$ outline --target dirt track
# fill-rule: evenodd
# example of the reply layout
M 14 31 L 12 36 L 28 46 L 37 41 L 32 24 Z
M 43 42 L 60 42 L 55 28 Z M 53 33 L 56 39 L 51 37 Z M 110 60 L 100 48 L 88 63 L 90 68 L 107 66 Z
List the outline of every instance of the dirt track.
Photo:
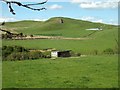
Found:
M 32 37 L 28 36 L 26 37 L 16 37 L 12 39 L 17 40 L 23 40 L 36 39 L 57 39 L 70 40 L 87 40 L 92 38 L 75 38 L 67 37 L 55 36 L 34 36 Z

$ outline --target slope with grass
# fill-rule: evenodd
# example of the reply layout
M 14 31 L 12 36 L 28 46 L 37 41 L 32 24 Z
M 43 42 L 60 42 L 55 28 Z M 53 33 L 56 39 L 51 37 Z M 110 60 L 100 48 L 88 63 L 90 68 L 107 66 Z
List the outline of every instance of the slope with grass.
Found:
M 52 18 L 44 22 L 38 21 L 40 22 L 34 21 L 22 21 L 18 22 L 6 23 L 5 27 L 11 29 L 9 28 L 13 28 L 15 31 L 24 33 L 25 34 L 32 35 L 30 34 L 37 35 L 43 35 L 41 34 L 45 35 L 44 34 L 47 36 L 48 35 L 58 35 L 68 37 L 82 37 L 86 36 L 91 33 L 95 31 L 89 31 L 85 29 L 94 28 L 98 28 L 103 27 L 103 30 L 113 30 L 111 29 L 116 28 L 115 26 L 107 25 L 99 23 L 94 23 L 86 21 L 79 20 L 68 18 L 58 17 L 54 17 L 56 18 Z M 60 20 L 63 19 L 64 23 L 60 23 Z
M 88 53 L 93 52 L 96 50 L 98 50 L 98 52 L 102 52 L 104 50 L 108 48 L 112 48 L 113 49 L 117 48 L 117 44 L 116 39 L 118 40 L 118 28 L 117 26 L 109 25 L 98 23 L 94 23 L 86 21 L 79 20 L 67 18 L 59 17 L 55 17 L 57 18 L 52 18 L 44 22 L 29 21 L 25 21 L 6 23 L 7 24 L 3 27 L 10 28 L 17 28 L 13 31 L 22 32 L 25 34 L 32 35 L 30 34 L 37 35 L 48 35 L 48 36 L 52 35 L 56 35 L 66 37 L 82 38 L 87 37 L 87 38 L 91 38 L 93 39 L 83 40 L 76 40 L 78 41 L 72 40 L 41 40 L 43 39 L 37 40 L 3 40 L 3 45 L 15 45 L 22 46 L 28 48 L 42 49 L 47 48 L 55 48 L 61 50 L 61 49 L 63 50 L 67 49 L 72 50 L 77 52 Z M 94 28 L 100 28 L 98 27 L 102 27 L 103 30 L 97 31 L 91 31 L 85 29 Z M 62 19 L 63 19 L 64 23 L 60 23 L 59 20 Z M 94 32 L 96 33 L 93 33 Z M 91 34 L 92 33 L 94 34 Z
M 45 59 L 34 60 L 28 61 L 30 60 L 24 61 L 20 61 L 10 62 L 12 61 L 3 62 L 3 89 L 4 87 L 9 88 L 44 88 L 117 88 L 118 86 L 118 64 L 118 60 L 116 55 L 112 55 L 111 57 L 106 55 L 107 56 L 91 56 L 75 58 L 59 58 L 55 60 Z

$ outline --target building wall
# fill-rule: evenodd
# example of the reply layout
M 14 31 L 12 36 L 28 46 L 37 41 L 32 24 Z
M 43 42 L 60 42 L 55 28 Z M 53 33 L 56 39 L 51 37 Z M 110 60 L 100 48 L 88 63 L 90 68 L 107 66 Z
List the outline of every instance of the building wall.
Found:
M 55 52 L 51 52 L 51 57 L 58 57 L 58 51 L 53 51 Z

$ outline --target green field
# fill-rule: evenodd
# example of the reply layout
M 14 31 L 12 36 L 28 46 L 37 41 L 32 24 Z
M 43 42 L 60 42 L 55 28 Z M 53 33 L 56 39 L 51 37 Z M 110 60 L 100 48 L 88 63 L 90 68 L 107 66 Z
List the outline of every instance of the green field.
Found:
M 23 40 L 3 40 L 2 43 L 3 46 L 8 45 L 8 46 L 12 46 L 16 45 L 18 46 L 22 46 L 28 49 L 41 49 L 54 48 L 58 50 L 71 50 L 75 52 L 76 53 L 81 53 L 82 55 L 86 55 L 86 57 L 76 57 L 68 58 L 46 59 L 31 60 L 19 61 L 3 61 L 3 87 L 14 88 L 18 87 L 21 88 L 27 88 L 25 87 L 34 88 L 117 88 L 118 86 L 118 55 L 114 54 L 110 55 L 104 54 L 103 51 L 109 48 L 110 48 L 115 51 L 118 49 L 118 45 L 116 41 L 118 41 L 118 26 L 109 25 L 105 24 L 98 23 L 94 23 L 86 21 L 72 19 L 68 18 L 59 17 L 55 18 L 52 18 L 44 22 L 28 21 L 23 21 L 6 23 L 4 27 L 2 27 L 10 31 L 15 32 L 22 33 L 28 35 L 33 35 L 54 36 L 72 37 L 77 38 L 88 38 L 90 39 L 82 40 L 73 40 L 51 39 L 45 39 Z M 103 30 L 99 31 L 89 31 L 85 29 L 96 28 L 100 28 L 98 27 L 102 27 Z M 62 18 L 64 21 L 64 23 L 60 24 L 59 21 Z M 98 53 L 98 55 L 95 55 L 96 50 Z
M 115 48 L 116 44 L 113 44 L 116 42 L 112 41 L 109 41 L 105 42 L 105 40 L 101 40 L 97 42 L 94 40 L 79 40 L 81 41 L 77 40 L 76 41 L 74 40 L 53 40 L 44 39 L 40 40 L 5 40 L 3 41 L 3 45 L 9 45 L 11 46 L 16 45 L 21 46 L 32 49 L 41 49 L 52 48 L 56 48 L 58 50 L 70 50 L 84 54 L 87 54 L 94 53 L 95 50 L 98 50 L 99 54 L 100 53 L 104 52 L 102 51 L 108 48 L 116 49 Z
M 26 87 L 33 88 L 117 88 L 118 86 L 118 60 L 117 55 L 107 56 L 108 55 L 104 56 L 90 56 L 75 58 L 59 58 L 54 60 L 52 59 L 44 59 L 34 60 L 28 61 L 30 60 L 24 61 L 14 61 L 16 62 L 7 61 L 3 62 L 3 87 L 12 88 L 28 88 Z

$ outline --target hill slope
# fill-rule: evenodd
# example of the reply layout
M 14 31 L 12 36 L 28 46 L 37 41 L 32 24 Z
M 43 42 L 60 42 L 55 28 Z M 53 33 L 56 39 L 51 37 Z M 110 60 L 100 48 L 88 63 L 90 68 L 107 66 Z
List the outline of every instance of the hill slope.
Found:
M 18 32 L 22 32 L 22 33 L 30 35 L 30 34 L 39 35 L 51 36 L 52 35 L 58 36 L 73 37 L 81 37 L 92 36 L 91 34 L 95 35 L 94 34 L 94 32 L 99 36 L 99 34 L 103 33 L 103 32 L 116 32 L 116 28 L 118 27 L 115 26 L 102 24 L 100 23 L 94 23 L 86 21 L 78 20 L 69 18 L 59 17 L 55 17 L 43 22 L 39 21 L 40 22 L 36 21 L 22 21 L 16 22 L 6 23 L 5 28 L 8 28 L 8 30 L 16 31 Z M 103 31 L 101 32 L 99 31 L 93 31 L 87 30 L 85 29 L 95 28 L 99 28 L 102 27 Z M 61 20 L 63 20 L 63 23 L 61 23 Z M 113 30 L 114 28 L 114 31 Z
M 30 34 L 39 35 L 43 35 L 50 36 L 50 35 L 68 37 L 73 37 L 77 38 L 84 37 L 91 38 L 93 39 L 83 40 L 76 40 L 78 41 L 72 40 L 49 40 L 45 39 L 41 40 L 14 40 L 3 40 L 3 45 L 15 45 L 22 46 L 28 48 L 34 48 L 38 49 L 49 48 L 54 48 L 62 50 L 71 50 L 83 53 L 87 53 L 94 52 L 94 50 L 98 50 L 98 52 L 104 52 L 102 51 L 108 48 L 111 48 L 115 50 L 117 49 L 117 47 L 116 38 L 118 41 L 118 27 L 116 26 L 109 25 L 98 23 L 94 23 L 86 21 L 77 20 L 68 18 L 58 17 L 56 18 L 52 18 L 44 22 L 30 21 L 24 21 L 8 23 L 4 26 L 4 28 L 8 28 L 8 30 L 14 30 L 12 31 L 22 32 L 25 34 L 32 35 Z M 95 31 L 85 30 L 91 28 L 96 28 L 101 27 L 101 25 L 103 30 L 97 31 Z M 60 23 L 60 19 L 61 19 L 65 22 L 64 23 Z

